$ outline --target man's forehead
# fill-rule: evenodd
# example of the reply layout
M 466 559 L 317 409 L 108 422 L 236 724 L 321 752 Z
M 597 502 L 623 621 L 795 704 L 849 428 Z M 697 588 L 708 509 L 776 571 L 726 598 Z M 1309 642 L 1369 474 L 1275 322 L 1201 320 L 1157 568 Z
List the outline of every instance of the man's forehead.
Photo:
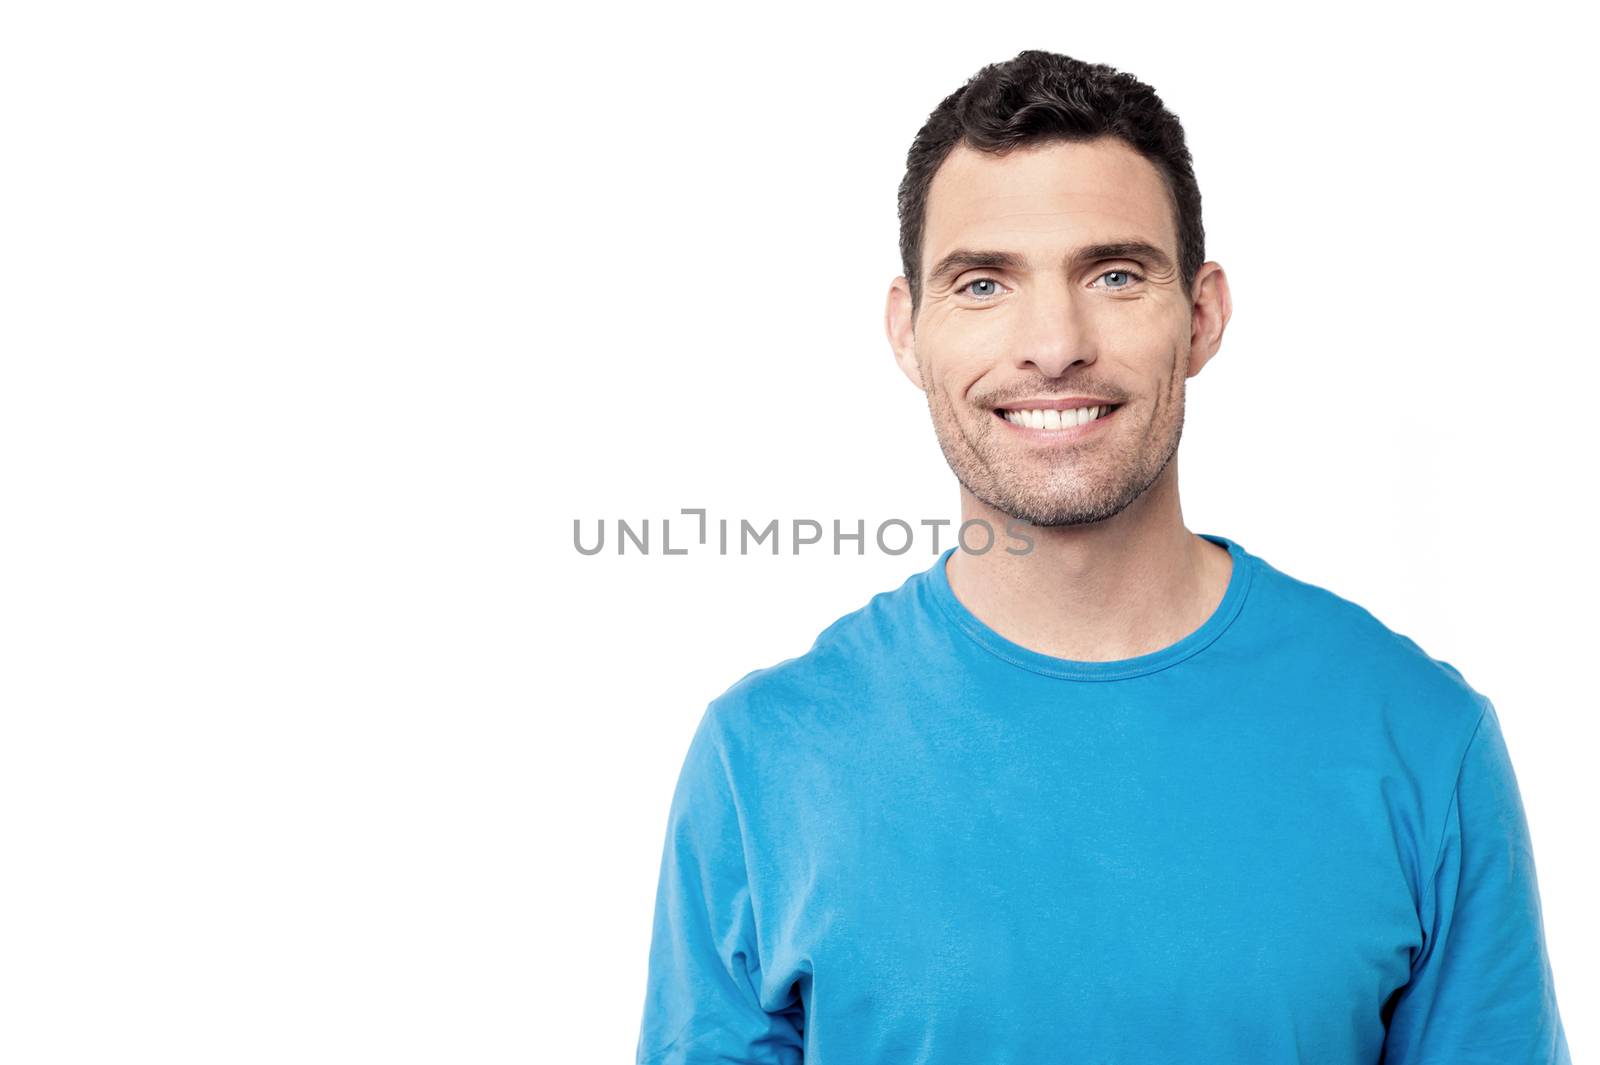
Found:
M 1171 196 L 1155 166 L 1119 139 L 1104 138 L 1090 142 L 1061 142 L 1023 148 L 1001 155 L 974 151 L 963 144 L 955 147 L 936 173 L 930 187 L 925 217 L 924 266 L 954 247 L 1023 244 L 1034 241 L 1091 243 L 1115 234 L 1118 239 L 1136 235 L 1177 255 Z

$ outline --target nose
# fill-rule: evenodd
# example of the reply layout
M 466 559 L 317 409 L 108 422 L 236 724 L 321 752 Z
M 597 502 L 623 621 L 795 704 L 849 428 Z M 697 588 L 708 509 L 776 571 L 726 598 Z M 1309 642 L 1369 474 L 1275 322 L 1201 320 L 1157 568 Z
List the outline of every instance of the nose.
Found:
M 1032 368 L 1049 378 L 1059 377 L 1075 366 L 1092 364 L 1097 356 L 1097 339 L 1081 294 L 1075 293 L 1070 283 L 1033 289 L 1025 303 L 1016 342 L 1014 363 L 1020 369 Z

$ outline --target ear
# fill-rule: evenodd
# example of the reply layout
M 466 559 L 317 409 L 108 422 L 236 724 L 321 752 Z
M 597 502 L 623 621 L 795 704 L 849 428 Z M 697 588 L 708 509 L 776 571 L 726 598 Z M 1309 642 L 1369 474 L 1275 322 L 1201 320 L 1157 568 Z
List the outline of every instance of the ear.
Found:
M 1191 340 L 1187 376 L 1194 377 L 1219 349 L 1223 333 L 1231 314 L 1231 297 L 1225 273 L 1219 263 L 1205 262 L 1197 273 L 1193 289 Z
M 897 363 L 904 374 L 919 390 L 923 389 L 922 373 L 915 349 L 914 324 L 911 295 L 908 282 L 902 275 L 894 279 L 889 290 L 885 316 L 886 333 Z

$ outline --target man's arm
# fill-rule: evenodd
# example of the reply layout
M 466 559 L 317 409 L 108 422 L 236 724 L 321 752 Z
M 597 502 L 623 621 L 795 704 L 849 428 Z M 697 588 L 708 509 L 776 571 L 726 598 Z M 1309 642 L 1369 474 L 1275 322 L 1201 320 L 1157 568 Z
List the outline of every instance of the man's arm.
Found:
M 692 739 L 671 804 L 658 888 L 644 1014 L 637 1050 L 637 1065 L 799 1065 L 804 1060 L 800 1001 L 771 1013 L 760 1002 L 761 966 L 742 835 L 724 752 L 716 737 L 712 712 L 708 710 Z
M 1424 943 L 1414 958 L 1410 981 L 1398 994 L 1388 1026 L 1383 1063 L 1397 1065 L 1571 1065 L 1546 949 L 1530 835 L 1519 791 L 1494 706 L 1484 698 L 1485 709 L 1461 764 L 1436 862 L 1425 885 L 1421 909 Z

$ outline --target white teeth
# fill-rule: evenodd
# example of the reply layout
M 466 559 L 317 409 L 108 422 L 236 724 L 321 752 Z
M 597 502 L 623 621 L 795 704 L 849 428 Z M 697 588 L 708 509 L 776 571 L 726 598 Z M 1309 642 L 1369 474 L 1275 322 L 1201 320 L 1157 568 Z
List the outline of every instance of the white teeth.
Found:
M 1098 418 L 1109 412 L 1109 407 L 1094 406 L 1064 410 L 1008 410 L 1003 412 L 1003 416 L 1012 423 L 1022 427 L 1051 430 L 1072 428 Z

